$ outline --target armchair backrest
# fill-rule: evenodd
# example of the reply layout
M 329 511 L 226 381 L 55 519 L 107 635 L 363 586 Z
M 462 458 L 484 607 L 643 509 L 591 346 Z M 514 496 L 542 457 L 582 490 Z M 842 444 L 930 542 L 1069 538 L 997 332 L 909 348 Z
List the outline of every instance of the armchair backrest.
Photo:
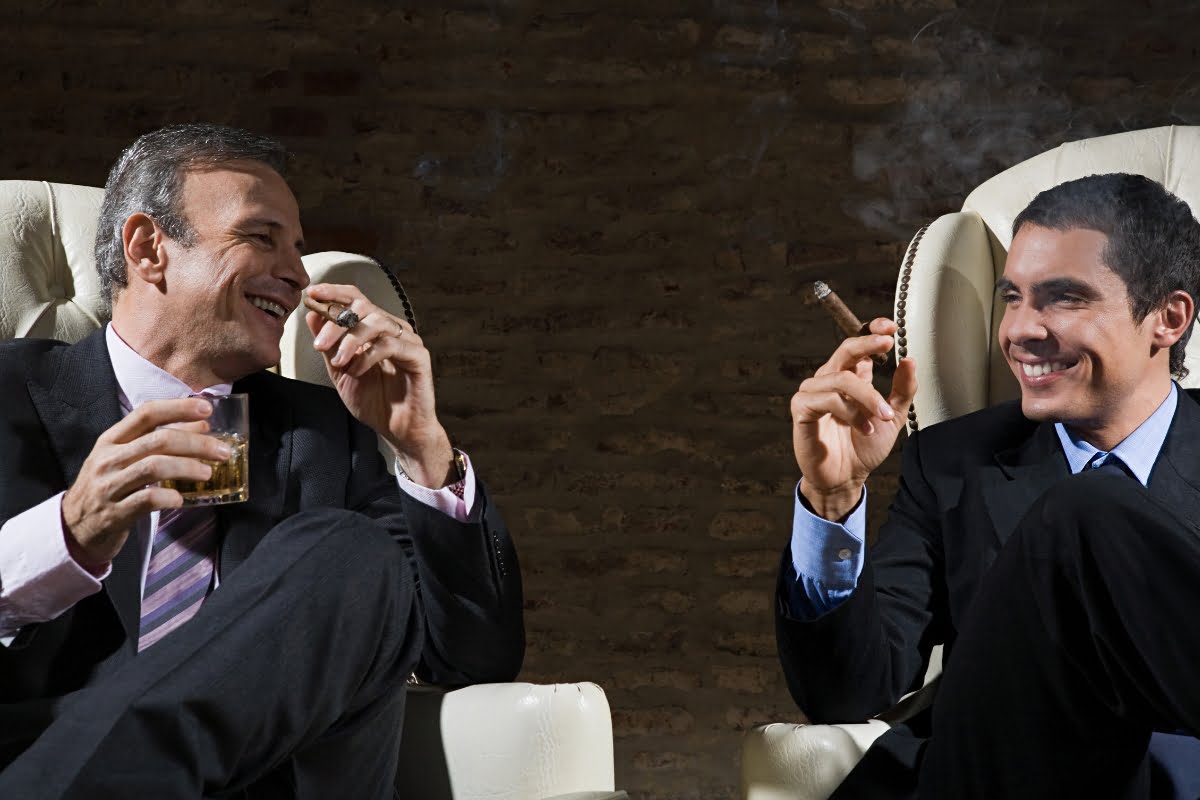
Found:
M 0 181 L 0 340 L 22 337 L 52 338 L 70 342 L 78 341 L 108 321 L 100 292 L 100 281 L 94 267 L 93 244 L 103 189 L 27 180 Z
M 1194 213 L 1200 210 L 1200 127 L 1169 126 L 1124 133 L 1067 143 L 1020 163 L 985 182 L 968 195 L 961 210 L 938 218 L 920 230 L 911 242 L 902 263 L 896 292 L 895 317 L 901 328 L 897 352 L 916 359 L 919 388 L 909 420 L 910 431 L 1020 396 L 1018 386 L 996 345 L 996 337 L 1004 306 L 994 296 L 994 282 L 1003 273 L 1014 219 L 1038 193 L 1066 181 L 1093 174 L 1119 172 L 1141 174 L 1159 182 L 1190 205 Z M 1200 388 L 1200 337 L 1192 336 L 1184 361 L 1191 372 L 1181 385 Z

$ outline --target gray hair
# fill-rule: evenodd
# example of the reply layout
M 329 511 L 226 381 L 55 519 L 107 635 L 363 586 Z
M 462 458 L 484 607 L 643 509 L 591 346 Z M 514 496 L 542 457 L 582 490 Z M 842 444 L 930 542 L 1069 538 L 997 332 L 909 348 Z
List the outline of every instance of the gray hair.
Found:
M 255 161 L 264 163 L 282 176 L 290 154 L 279 141 L 243 130 L 211 124 L 183 124 L 165 127 L 141 136 L 122 152 L 109 174 L 100 211 L 94 249 L 96 268 L 100 278 L 103 302 L 110 308 L 113 299 L 128 282 L 122 233 L 125 222 L 134 214 L 143 213 L 154 219 L 167 235 L 187 248 L 194 243 L 195 232 L 179 205 L 184 175 L 188 170 L 222 165 L 235 161 Z

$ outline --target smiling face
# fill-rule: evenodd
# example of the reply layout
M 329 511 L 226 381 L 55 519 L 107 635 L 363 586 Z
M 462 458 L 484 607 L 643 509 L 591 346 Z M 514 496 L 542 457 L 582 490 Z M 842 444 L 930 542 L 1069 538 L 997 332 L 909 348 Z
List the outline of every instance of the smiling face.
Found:
M 297 204 L 283 177 L 260 162 L 244 161 L 186 173 L 181 190 L 181 210 L 194 232 L 190 246 L 164 236 L 162 242 L 165 264 L 153 309 L 155 324 L 150 360 L 189 383 L 206 385 L 235 380 L 279 362 L 284 319 L 300 304 L 300 292 L 309 282 L 301 260 L 303 241 Z M 143 302 L 132 313 L 147 312 Z
M 1108 237 L 1096 231 L 1082 228 L 1060 231 L 1027 224 L 1015 235 L 998 290 L 1007 307 L 999 329 L 999 345 L 1021 386 L 1023 414 L 1033 420 L 1063 422 L 1098 448 L 1111 449 L 1146 419 L 1162 401 L 1170 389 L 1169 343 L 1163 335 L 1162 312 L 1153 311 L 1140 323 L 1133 319 L 1130 296 L 1123 280 L 1103 262 Z

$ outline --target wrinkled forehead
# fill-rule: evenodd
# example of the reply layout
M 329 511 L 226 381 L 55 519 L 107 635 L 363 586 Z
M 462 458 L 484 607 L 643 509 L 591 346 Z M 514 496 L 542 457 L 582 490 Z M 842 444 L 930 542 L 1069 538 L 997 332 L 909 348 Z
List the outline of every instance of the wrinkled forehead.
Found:
M 294 195 L 281 175 L 264 163 L 253 161 L 233 161 L 227 163 L 186 168 L 183 173 L 180 197 L 182 214 L 196 226 L 205 223 L 230 223 L 243 216 L 265 217 L 280 225 L 299 229 L 299 209 Z

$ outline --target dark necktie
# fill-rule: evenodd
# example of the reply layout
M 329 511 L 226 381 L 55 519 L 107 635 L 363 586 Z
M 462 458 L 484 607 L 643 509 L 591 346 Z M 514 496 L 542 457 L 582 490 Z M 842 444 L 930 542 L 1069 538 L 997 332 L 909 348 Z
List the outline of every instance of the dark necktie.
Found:
M 1125 463 L 1117 456 L 1110 453 L 1099 452 L 1094 455 L 1085 468 L 1085 471 L 1090 470 L 1112 474 L 1117 474 L 1136 479 Z

